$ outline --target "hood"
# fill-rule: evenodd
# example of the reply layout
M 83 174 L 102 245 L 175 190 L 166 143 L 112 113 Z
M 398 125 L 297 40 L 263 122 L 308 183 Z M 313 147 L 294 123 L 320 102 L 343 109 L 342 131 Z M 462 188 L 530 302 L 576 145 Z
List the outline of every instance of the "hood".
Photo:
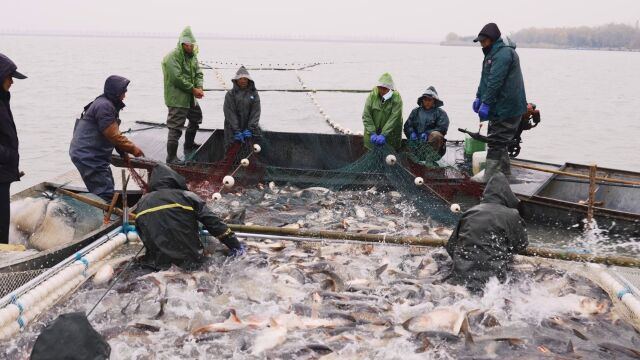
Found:
M 379 78 L 377 86 L 381 86 L 387 88 L 391 90 L 395 90 L 395 86 L 392 77 L 389 73 L 385 73 Z
M 422 106 L 422 101 L 424 97 L 430 97 L 434 99 L 435 99 L 434 109 L 440 107 L 444 105 L 443 101 L 440 99 L 436 90 L 434 86 L 429 86 L 425 92 L 417 99 L 417 103 L 421 108 Z
M 186 26 L 181 33 L 179 39 L 178 44 L 177 44 L 180 49 L 183 43 L 187 43 L 196 44 L 196 40 L 194 35 L 193 34 L 190 26 Z
M 119 99 L 121 95 L 125 93 L 130 82 L 131 81 L 121 76 L 115 75 L 111 75 L 106 79 L 104 87 L 104 92 L 105 96 L 111 100 L 116 100 L 120 101 Z
M 232 80 L 235 89 L 239 90 L 240 89 L 238 85 L 237 84 L 237 80 L 238 80 L 243 77 L 248 79 L 249 80 L 249 84 L 248 89 L 255 90 L 255 84 L 247 69 L 243 66 L 241 66 L 237 71 L 235 76 Z
M 185 178 L 173 170 L 165 164 L 157 164 L 153 169 L 151 175 L 149 183 L 149 191 L 156 191 L 162 189 L 173 189 L 188 190 L 186 184 Z
M 496 23 L 487 23 L 481 30 L 478 35 L 473 41 L 476 42 L 489 38 L 495 41 L 500 38 L 501 34 L 501 33 Z
M 13 61 L 3 54 L 0 53 L 0 81 L 2 81 L 9 76 L 19 79 L 23 79 L 27 77 L 16 71 L 17 67 Z
M 510 208 L 517 209 L 519 201 L 511 189 L 508 181 L 506 177 L 503 173 L 496 173 L 486 184 L 481 203 L 488 203 L 499 204 Z

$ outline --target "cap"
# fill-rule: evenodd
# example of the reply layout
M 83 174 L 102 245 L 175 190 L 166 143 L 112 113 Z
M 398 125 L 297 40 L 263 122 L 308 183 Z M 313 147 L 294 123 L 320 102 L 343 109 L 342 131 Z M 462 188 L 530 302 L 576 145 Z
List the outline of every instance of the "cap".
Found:
M 487 39 L 491 39 L 495 41 L 499 39 L 501 35 L 501 33 L 498 27 L 495 23 L 487 23 L 481 30 L 478 35 L 473 41 L 476 42 L 481 41 Z
M 28 77 L 16 70 L 10 75 L 14 78 L 19 79 L 25 79 Z

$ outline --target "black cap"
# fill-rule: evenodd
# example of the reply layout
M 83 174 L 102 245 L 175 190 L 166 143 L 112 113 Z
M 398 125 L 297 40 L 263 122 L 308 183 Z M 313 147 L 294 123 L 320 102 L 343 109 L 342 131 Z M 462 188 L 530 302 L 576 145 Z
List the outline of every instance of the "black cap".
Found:
M 500 38 L 501 34 L 501 33 L 498 27 L 495 23 L 487 23 L 482 29 L 479 33 L 477 37 L 472 41 L 476 42 L 481 41 L 487 39 L 491 39 L 495 41 Z
M 27 77 L 23 74 L 17 71 L 17 67 L 13 61 L 9 59 L 6 55 L 0 53 L 0 79 L 4 79 L 8 76 L 18 79 L 26 79 Z

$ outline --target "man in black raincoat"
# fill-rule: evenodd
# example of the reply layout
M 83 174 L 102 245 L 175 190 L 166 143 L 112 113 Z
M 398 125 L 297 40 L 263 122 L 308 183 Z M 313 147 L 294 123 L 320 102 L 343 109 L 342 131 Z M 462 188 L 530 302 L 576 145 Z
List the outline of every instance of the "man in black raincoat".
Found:
M 10 94 L 9 89 L 13 83 L 13 79 L 24 79 L 27 77 L 17 71 L 17 67 L 14 62 L 4 55 L 0 53 L 0 243 L 8 243 L 8 237 L 10 222 L 10 183 L 20 180 L 19 169 L 18 136 L 10 106 Z
M 495 276 L 501 281 L 505 281 L 510 265 L 513 261 L 513 254 L 524 251 L 528 245 L 528 239 L 524 221 L 520 216 L 517 209 L 519 201 L 510 189 L 509 183 L 505 175 L 501 173 L 497 173 L 490 179 L 485 188 L 480 204 L 465 211 L 448 241 L 446 249 L 453 261 L 453 268 L 449 278 L 453 283 L 466 285 L 471 291 L 480 292 L 489 278 Z
M 260 98 L 254 82 L 250 75 L 244 66 L 241 66 L 232 80 L 234 88 L 226 93 L 223 110 L 225 118 L 224 125 L 224 141 L 226 150 L 235 142 L 243 142 L 246 140 L 260 135 L 260 130 L 259 123 L 261 112 Z
M 149 184 L 149 192 L 142 197 L 137 206 L 136 228 L 146 248 L 145 263 L 157 269 L 168 268 L 172 264 L 188 269 L 197 267 L 203 260 L 203 245 L 200 240 L 198 222 L 202 223 L 211 236 L 215 237 L 229 248 L 229 256 L 235 256 L 242 255 L 245 251 L 244 245 L 240 243 L 231 229 L 207 207 L 205 202 L 194 193 L 188 191 L 184 177 L 180 175 L 164 164 L 158 164 L 153 168 Z
M 108 202 L 112 199 L 114 191 L 114 182 L 110 166 L 112 153 L 115 148 L 124 159 L 130 154 L 137 157 L 144 156 L 144 152 L 124 136 L 119 129 L 120 122 L 119 113 L 126 106 L 123 102 L 130 81 L 124 77 L 113 75 L 106 79 L 104 87 L 104 93 L 86 106 L 80 118 L 76 120 L 72 140 L 70 144 L 69 153 L 72 161 L 78 170 L 88 190 Z

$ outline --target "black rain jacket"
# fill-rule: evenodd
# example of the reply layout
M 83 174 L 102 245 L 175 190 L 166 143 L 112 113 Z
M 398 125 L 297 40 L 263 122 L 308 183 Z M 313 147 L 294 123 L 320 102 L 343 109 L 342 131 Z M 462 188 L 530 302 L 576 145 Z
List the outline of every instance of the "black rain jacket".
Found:
M 1 85 L 5 78 L 14 72 L 17 68 L 13 62 L 4 56 L 0 61 L 0 183 L 10 183 L 19 180 L 19 172 L 18 168 L 19 164 L 18 139 L 17 132 L 10 106 L 10 92 L 5 91 Z

